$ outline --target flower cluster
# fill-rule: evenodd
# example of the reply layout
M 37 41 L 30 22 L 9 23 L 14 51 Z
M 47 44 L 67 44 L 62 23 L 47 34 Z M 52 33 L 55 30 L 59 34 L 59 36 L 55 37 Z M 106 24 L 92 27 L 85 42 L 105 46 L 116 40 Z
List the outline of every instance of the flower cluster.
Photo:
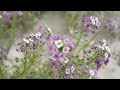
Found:
M 51 67 L 54 72 L 54 77 L 55 79 L 62 78 L 67 79 L 71 79 L 86 78 L 92 78 L 97 79 L 99 78 L 97 73 L 101 67 L 102 66 L 107 65 L 108 61 L 109 63 L 110 53 L 110 49 L 106 42 L 106 40 L 100 41 L 97 43 L 93 44 L 89 50 L 84 50 L 83 55 L 84 56 L 80 59 L 79 57 L 75 56 L 73 58 L 73 52 L 71 55 L 70 52 L 74 50 L 75 44 L 75 43 L 71 41 L 70 40 L 67 36 L 58 35 L 53 38 L 52 39 L 51 43 L 49 47 L 52 53 L 53 53 L 51 59 L 52 59 L 51 63 Z M 73 60 L 77 60 L 78 61 L 73 61 Z M 82 59 L 82 63 L 81 61 Z
M 35 49 L 38 44 L 42 45 L 46 44 L 45 43 L 42 39 L 44 33 L 42 29 L 42 27 L 40 27 L 38 32 L 34 33 L 36 32 L 33 32 L 27 37 L 23 39 L 23 41 L 18 43 L 19 47 L 17 50 L 17 51 L 21 52 L 25 52 L 27 48 L 30 52 L 31 51 L 35 50 Z M 47 35 L 47 37 L 48 37 L 48 36 Z M 50 38 L 50 37 L 49 36 L 49 38 Z
M 73 73 L 74 73 L 75 67 L 71 64 L 70 63 L 69 56 L 68 56 L 71 51 L 73 51 L 74 47 L 75 47 L 75 43 L 72 41 L 70 41 L 69 37 L 65 35 L 64 36 L 60 35 L 57 35 L 53 38 L 52 39 L 51 43 L 49 47 L 52 53 L 53 53 L 52 58 L 51 66 L 55 72 L 57 72 L 61 73 L 62 76 L 59 78 L 63 78 L 67 77 L 66 78 Z M 56 78 L 59 76 L 55 74 L 55 78 Z
M 60 54 L 61 53 L 66 54 L 70 52 L 74 49 L 75 45 L 76 44 L 72 41 L 70 41 L 69 37 L 65 35 L 64 36 L 60 35 L 57 35 L 52 39 L 51 44 L 49 47 L 52 52 L 55 53 L 59 53 Z
M 4 18 L 7 22 L 11 22 L 10 21 L 13 15 L 13 13 L 9 11 L 3 11 L 0 16 L 2 17 L 0 18 Z M 19 12 L 15 12 L 16 15 L 21 16 L 23 15 L 23 12 L 21 11 L 17 11 Z
M 47 32 L 44 32 L 42 27 L 40 27 L 38 31 L 39 32 L 34 33 L 36 32 L 33 32 L 27 37 L 23 39 L 23 41 L 18 43 L 19 47 L 17 50 L 17 51 L 21 52 L 25 52 L 27 48 L 30 52 L 31 51 L 35 50 L 35 49 L 38 44 L 43 45 L 46 43 L 42 40 L 42 37 L 46 34 L 47 34 L 46 37 L 47 40 L 50 40 L 52 33 L 51 29 L 48 27 L 44 30 Z
M 86 52 L 84 49 L 84 52 L 82 60 L 84 60 L 85 64 L 86 65 L 88 65 L 86 66 L 90 68 L 86 68 L 85 67 L 84 74 L 86 74 L 91 78 L 98 78 L 97 75 L 98 70 L 102 67 L 101 66 L 107 65 L 109 61 L 110 55 L 110 49 L 106 42 L 107 41 L 103 39 L 103 41 L 99 41 L 99 43 L 96 43 L 92 45 L 90 50 L 86 50 Z M 82 72 L 83 74 L 83 71 Z
M 15 22 L 19 21 L 18 18 L 16 17 L 19 17 L 23 15 L 23 12 L 21 11 L 16 11 L 18 12 L 14 11 L 13 12 L 11 11 L 3 11 L 1 12 L 0 13 L 0 20 L 1 18 L 2 27 L 7 27 L 7 28 L 11 27 L 12 24 L 11 24 L 13 20 L 16 20 L 14 19 L 18 20 Z M 17 19 L 16 19 L 16 18 L 17 18 Z
M 96 31 L 100 28 L 101 24 L 98 19 L 99 18 L 95 16 L 91 16 L 89 17 L 88 15 L 86 18 L 85 16 L 83 20 L 83 17 L 80 21 L 78 26 L 82 25 L 85 26 L 84 30 L 85 32 L 89 32 L 91 29 L 92 33 L 98 32 Z
M 5 52 L 0 48 L 0 60 L 4 60 L 2 59 L 6 60 L 7 58 L 7 56 Z
M 109 61 L 109 59 L 111 55 L 110 53 L 110 49 L 106 42 L 106 40 L 101 41 L 103 42 L 99 42 L 100 44 L 98 48 L 97 47 L 98 51 L 99 52 L 104 55 L 102 56 L 104 57 L 96 59 L 95 63 L 97 66 L 97 71 L 101 66 L 102 64 L 107 65 L 107 64 Z
M 107 19 L 104 25 L 104 28 L 107 29 L 108 33 L 109 32 L 115 31 L 114 30 L 117 26 L 113 20 L 111 19 Z

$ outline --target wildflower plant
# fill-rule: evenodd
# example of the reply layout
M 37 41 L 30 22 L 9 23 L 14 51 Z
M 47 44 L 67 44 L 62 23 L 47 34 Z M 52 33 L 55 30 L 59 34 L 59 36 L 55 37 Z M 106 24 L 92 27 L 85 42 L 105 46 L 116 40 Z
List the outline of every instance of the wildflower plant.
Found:
M 28 27 L 32 26 L 33 29 L 34 23 L 35 25 L 34 18 L 31 17 L 34 17 L 34 12 L 32 15 L 31 12 L 19 11 L 1 11 L 0 14 L 0 24 L 1 22 L 0 29 L 0 35 L 1 33 L 0 38 L 4 40 L 5 39 L 9 38 L 10 44 L 7 49 L 8 52 L 9 50 L 10 49 L 12 44 L 17 36 L 16 35 L 17 33 L 21 33 L 26 32 L 27 29 L 26 28 L 26 26 L 30 26 Z M 30 21 L 32 21 L 32 25 L 27 22 L 28 21 L 32 20 Z M 20 31 L 21 26 L 22 28 Z M 5 43 L 1 41 L 0 41 L 0 42 Z M 24 30 L 25 28 L 26 30 Z M 22 31 L 23 30 L 25 31 Z
M 111 55 L 110 48 L 106 40 L 102 38 L 100 38 L 95 41 L 96 37 L 104 30 L 109 30 L 107 31 L 112 32 L 115 26 L 116 25 L 112 24 L 111 20 L 107 20 L 105 24 L 101 23 L 99 17 L 95 16 L 89 16 L 84 12 L 83 11 L 81 15 L 77 14 L 72 16 L 68 16 L 68 19 L 66 31 L 62 34 L 54 34 L 54 33 L 51 29 L 51 28 L 46 25 L 43 27 L 40 26 L 37 32 L 33 31 L 24 38 L 19 42 L 17 43 L 18 47 L 16 50 L 17 52 L 25 54 L 23 59 L 19 59 L 18 57 L 15 58 L 17 63 L 18 62 L 22 62 L 20 66 L 16 66 L 16 70 L 12 76 L 9 78 L 30 78 L 31 74 L 33 75 L 31 76 L 36 76 L 33 74 L 34 70 L 33 67 L 35 66 L 40 67 L 39 62 L 43 61 L 44 59 L 48 60 L 42 65 L 44 66 L 34 73 L 38 74 L 40 78 L 57 79 L 98 79 L 100 78 L 98 74 L 98 73 L 100 69 L 101 68 L 105 66 L 109 63 Z M 1 18 L 3 20 L 2 24 L 6 23 L 8 23 L 4 25 L 10 25 L 12 26 L 12 28 L 8 27 L 5 26 L 4 29 L 8 28 L 12 30 L 16 31 L 16 27 L 19 26 L 20 22 L 22 22 L 22 20 L 19 22 L 16 18 L 15 20 L 16 16 L 18 19 L 23 16 L 24 16 L 25 12 L 19 11 L 14 13 L 5 11 L 3 11 L 0 15 L 0 20 Z M 7 57 L 8 56 L 4 53 L 2 49 L 0 49 L 0 61 L 3 62 L 4 58 L 6 61 Z M 2 64 L 1 62 L 0 72 L 1 78 L 4 78 L 4 74 L 2 68 Z M 15 32 L 11 32 L 14 33 L 12 38 L 14 39 L 15 37 Z M 32 25 L 32 29 L 34 29 L 34 25 Z M 47 54 L 46 56 L 44 53 L 45 51 Z M 43 50 L 45 49 L 46 51 Z
M 7 60 L 7 56 L 5 52 L 0 48 L 0 78 L 4 78 L 4 68 L 3 61 L 6 60 Z
M 36 61 L 35 62 L 36 58 L 40 58 L 38 59 L 42 58 L 39 56 L 43 55 L 40 53 L 42 52 L 38 53 L 40 49 L 41 51 L 42 49 L 43 48 L 45 43 L 46 43 L 45 40 L 45 38 L 47 42 L 51 37 L 51 33 L 52 34 L 49 29 L 50 28 L 46 26 L 46 28 L 44 28 L 40 27 L 38 31 L 39 32 L 33 32 L 29 34 L 31 35 L 26 36 L 28 37 L 23 38 L 23 41 L 18 43 L 19 47 L 20 48 L 16 49 L 19 53 L 20 52 L 24 53 L 23 67 L 24 67 L 22 71 L 23 72 L 19 74 L 19 73 L 18 71 L 17 76 L 19 78 L 23 78 L 27 76 L 25 76 L 29 70 L 33 65 Z M 16 59 L 18 59 L 17 57 Z

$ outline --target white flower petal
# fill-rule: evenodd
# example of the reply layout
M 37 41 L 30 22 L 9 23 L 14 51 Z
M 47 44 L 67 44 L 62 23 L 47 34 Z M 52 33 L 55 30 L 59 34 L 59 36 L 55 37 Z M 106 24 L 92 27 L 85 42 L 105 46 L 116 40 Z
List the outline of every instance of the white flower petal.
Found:
M 75 69 L 73 65 L 71 68 L 71 72 L 73 73 Z
M 55 41 L 55 44 L 57 48 L 61 48 L 63 45 L 63 44 L 62 40 L 59 40 Z
M 94 70 L 90 70 L 90 75 L 92 76 L 96 75 L 95 74 Z
M 91 15 L 90 19 L 93 20 L 94 19 Z
M 106 51 L 110 53 L 110 48 L 107 46 L 105 47 Z
M 91 19 L 92 25 L 95 25 L 95 20 L 93 19 L 92 21 Z
M 66 69 L 66 74 L 70 74 L 70 69 L 68 69 L 70 68 Z
M 95 17 L 95 20 L 97 24 L 98 22 L 98 17 Z

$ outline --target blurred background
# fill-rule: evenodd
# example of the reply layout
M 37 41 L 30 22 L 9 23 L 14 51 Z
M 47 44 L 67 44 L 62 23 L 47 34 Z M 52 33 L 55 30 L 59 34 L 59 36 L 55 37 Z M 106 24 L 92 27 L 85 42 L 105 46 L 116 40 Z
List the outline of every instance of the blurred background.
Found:
M 37 11 L 27 12 L 27 11 L 22 13 L 25 15 L 18 16 L 15 22 L 14 22 L 14 16 L 12 20 L 13 22 L 9 22 L 14 24 L 14 26 L 12 26 L 8 23 L 6 24 L 1 24 L 0 37 L 0 47 L 4 49 L 6 52 L 8 56 L 8 60 L 5 63 L 5 64 L 10 66 L 9 73 L 9 74 L 15 69 L 11 69 L 14 65 L 19 64 L 15 62 L 15 57 L 23 58 L 25 56 L 21 53 L 16 52 L 17 44 L 15 44 L 31 32 L 33 31 L 37 31 L 39 27 L 39 26 L 43 26 L 47 25 L 50 27 L 54 34 L 63 34 L 68 28 L 66 25 L 67 22 L 71 22 L 70 21 L 70 20 L 68 21 L 68 16 L 72 16 L 71 17 L 77 14 L 80 15 L 83 13 L 83 11 Z M 102 68 L 99 73 L 100 78 L 105 79 L 115 79 L 120 78 L 120 29 L 120 12 L 118 11 L 84 11 L 84 13 L 85 14 L 89 16 L 97 16 L 100 20 L 101 22 L 108 18 L 111 18 L 114 22 L 116 28 L 115 28 L 113 33 L 109 34 L 109 36 L 107 36 L 107 33 L 102 34 L 102 33 L 95 39 L 103 39 L 105 38 L 108 42 L 111 50 L 112 55 L 110 61 L 107 66 Z M 5 22 L 3 22 L 1 18 L 0 17 L 0 22 L 3 23 L 7 23 Z M 40 64 L 44 63 L 44 58 Z M 14 40 L 12 39 L 13 37 L 14 39 Z M 13 28 L 16 27 L 18 28 Z M 70 29 L 72 28 L 71 26 Z M 10 30 L 10 34 L 9 32 Z M 8 26 L 5 26 L 6 25 Z

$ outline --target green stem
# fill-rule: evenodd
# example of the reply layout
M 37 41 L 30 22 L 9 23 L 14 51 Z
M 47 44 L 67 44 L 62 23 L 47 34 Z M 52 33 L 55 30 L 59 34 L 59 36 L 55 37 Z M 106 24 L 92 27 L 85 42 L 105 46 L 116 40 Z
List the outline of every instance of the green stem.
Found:
M 12 24 L 12 29 L 11 27 L 12 33 L 12 38 L 9 46 L 7 51 L 9 51 L 9 50 L 11 47 L 13 43 L 16 36 L 16 22 L 15 13 L 13 16 L 13 20 L 11 24 Z
M 92 62 L 96 59 L 94 57 L 99 53 L 95 52 L 92 56 L 90 61 L 85 63 L 82 63 L 84 64 L 80 66 L 83 67 L 85 65 L 90 65 L 91 63 Z
M 84 44 L 83 48 L 79 48 L 79 57 L 80 55 L 81 50 L 86 49 L 87 46 L 88 48 L 88 46 L 92 40 L 96 39 L 95 38 L 101 31 L 100 30 L 87 42 L 89 43 Z
M 3 71 L 2 73 L 2 68 L 0 66 L 0 72 L 2 79 L 4 78 Z
M 95 52 L 91 58 L 91 61 L 90 61 L 85 64 L 90 65 L 97 57 L 95 56 L 99 53 Z
M 81 40 L 81 38 L 83 34 L 82 30 L 80 33 L 80 35 L 78 39 L 77 43 L 75 47 L 75 52 L 77 50 Z

